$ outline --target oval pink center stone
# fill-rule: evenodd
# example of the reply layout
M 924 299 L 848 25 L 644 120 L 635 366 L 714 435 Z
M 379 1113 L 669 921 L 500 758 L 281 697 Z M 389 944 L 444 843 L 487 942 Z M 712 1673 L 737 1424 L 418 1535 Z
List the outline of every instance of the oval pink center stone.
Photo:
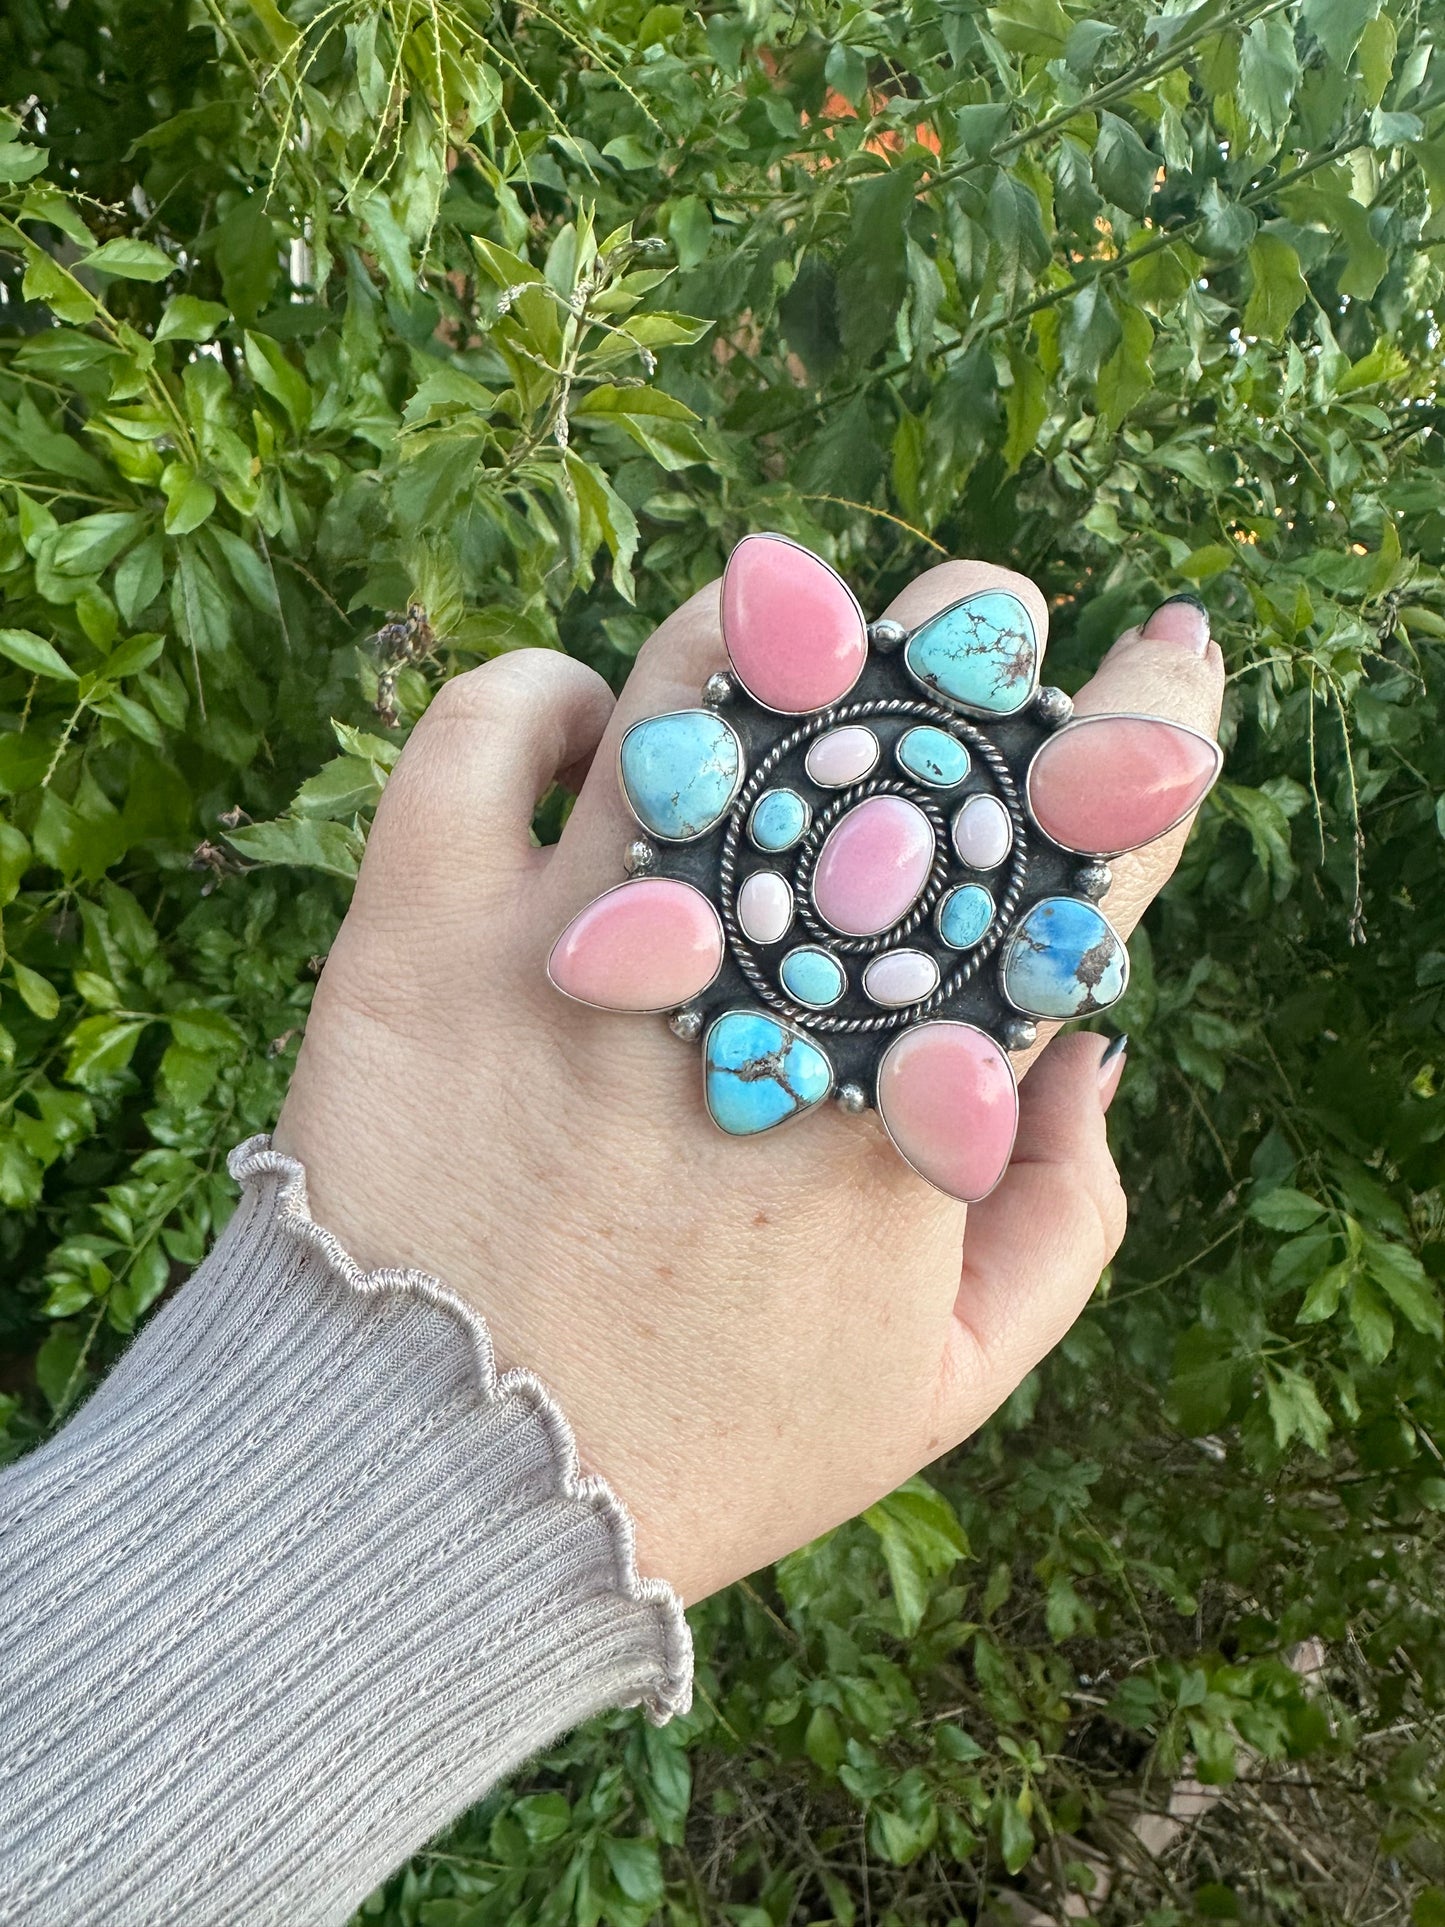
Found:
M 571 998 L 608 1009 L 639 1012 L 671 1009 L 703 991 L 718 973 L 723 956 L 723 932 L 717 910 L 699 890 L 677 879 L 634 878 L 604 893 L 578 914 L 557 939 L 547 969 L 554 986 Z
M 914 1170 L 945 1193 L 970 1204 L 986 1196 L 1000 1180 L 1011 1156 L 1018 1120 L 1017 1085 L 1006 1055 L 999 1045 L 972 1024 L 936 1020 L 904 1032 L 886 1051 L 878 1071 L 877 1096 L 880 1115 L 896 1148 Z
M 1174 826 L 1200 803 L 1215 779 L 1222 760 L 1216 743 L 1197 732 L 1164 719 L 1141 716 L 1081 717 L 1044 743 L 1034 758 L 1028 775 L 1028 799 L 1036 820 L 1051 840 L 1078 854 L 1112 857 L 1150 842 Z
M 844 814 L 825 839 L 813 875 L 812 894 L 819 915 L 844 936 L 871 936 L 888 929 L 907 913 L 926 883 L 936 850 L 933 828 L 924 813 L 904 798 L 887 795 L 870 797 Z
M 729 658 L 742 685 L 765 707 L 788 715 L 825 707 L 843 698 L 860 675 L 867 657 L 866 623 L 858 603 L 844 581 L 818 557 L 782 537 L 763 534 L 745 537 L 733 550 L 724 575 L 722 591 L 722 625 Z

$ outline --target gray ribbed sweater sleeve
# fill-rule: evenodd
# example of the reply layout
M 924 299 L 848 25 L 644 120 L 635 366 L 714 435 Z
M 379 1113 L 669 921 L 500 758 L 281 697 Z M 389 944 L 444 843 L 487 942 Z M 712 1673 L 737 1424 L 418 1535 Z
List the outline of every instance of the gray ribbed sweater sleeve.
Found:
M 606 1707 L 643 1703 L 659 1721 L 688 1702 L 691 1648 L 678 1600 L 666 1585 L 637 1579 L 629 1518 L 602 1481 L 580 1478 L 570 1429 L 539 1381 L 524 1371 L 497 1377 L 485 1327 L 433 1278 L 399 1271 L 364 1274 L 309 1216 L 303 1170 L 256 1138 L 232 1156 L 243 1200 L 213 1254 L 131 1347 L 92 1399 L 54 1440 L 0 1476 L 0 1922 L 49 1927 L 339 1923 L 409 1852 L 560 1731 Z

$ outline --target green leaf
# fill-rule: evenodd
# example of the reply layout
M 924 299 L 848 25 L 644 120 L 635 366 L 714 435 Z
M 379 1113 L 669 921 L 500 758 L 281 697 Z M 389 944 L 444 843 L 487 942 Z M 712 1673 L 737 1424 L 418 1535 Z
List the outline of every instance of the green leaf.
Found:
M 224 305 L 181 293 L 169 300 L 153 338 L 158 342 L 173 339 L 183 341 L 208 342 L 229 317 L 229 311 Z
M 111 1013 L 102 1013 L 81 1020 L 68 1037 L 68 1057 L 64 1074 L 68 1081 L 88 1090 L 101 1086 L 128 1066 L 147 1023 L 147 1019 L 125 1017 Z
M 1333 1316 L 1338 1307 L 1342 1293 L 1353 1276 L 1354 1264 L 1352 1260 L 1332 1265 L 1318 1276 L 1310 1286 L 1296 1319 L 1300 1325 L 1322 1322 Z
M 1099 414 L 1108 429 L 1116 431 L 1133 408 L 1149 391 L 1154 382 L 1150 362 L 1155 333 L 1147 315 L 1133 305 L 1124 305 L 1119 313 L 1120 339 L 1099 370 L 1096 392 Z
M 1398 42 L 1394 20 L 1382 9 L 1363 29 L 1358 48 L 1359 67 L 1364 82 L 1366 103 L 1372 108 L 1379 105 L 1393 72 Z
M 906 1636 L 917 1631 L 927 1607 L 930 1580 L 947 1571 L 969 1551 L 966 1536 L 949 1502 L 924 1479 L 918 1476 L 863 1513 L 864 1520 L 880 1538 L 902 1630 Z
M 1031 1826 L 1018 1800 L 1001 1794 L 997 1803 L 1000 1851 L 1007 1871 L 1011 1874 L 1018 1874 L 1031 1858 L 1034 1848 L 1034 1838 Z
M 37 1017 L 47 1022 L 54 1019 L 60 1008 L 59 994 L 49 980 L 12 957 L 9 961 L 9 969 L 17 991 L 25 1004 Z
M 1294 1232 L 1313 1224 L 1324 1212 L 1325 1206 L 1315 1199 L 1291 1187 L 1279 1187 L 1256 1196 L 1249 1205 L 1249 1214 L 1258 1222 L 1274 1230 Z
M 65 525 L 50 551 L 50 565 L 61 574 L 95 576 L 135 541 L 145 527 L 147 517 L 137 512 L 104 512 L 81 517 Z
M 1362 1355 L 1368 1364 L 1378 1365 L 1388 1356 L 1394 1340 L 1394 1322 L 1387 1305 L 1366 1278 L 1356 1275 L 1349 1284 L 1347 1303 L 1352 1327 Z
M 1282 338 L 1293 317 L 1309 295 L 1295 247 L 1274 234 L 1259 234 L 1249 249 L 1249 262 L 1252 278 L 1252 290 L 1241 322 L 1245 331 L 1266 340 L 1277 341 Z
M 1308 30 L 1314 34 L 1333 65 L 1340 71 L 1347 69 L 1366 25 L 1378 9 L 1379 0 L 1304 0 L 1300 15 Z
M 1005 391 L 1005 411 L 1007 431 L 1002 450 L 1006 470 L 1012 474 L 1035 449 L 1039 432 L 1048 416 L 1047 382 L 1037 363 L 1020 348 L 1011 347 L 1009 354 L 1013 375 L 1012 386 Z
M 1297 1437 L 1317 1453 L 1324 1451 L 1330 1429 L 1330 1421 L 1309 1378 L 1295 1367 L 1274 1365 L 1267 1370 L 1265 1379 L 1268 1408 L 1276 1442 L 1283 1449 Z
M 1437 1291 L 1415 1254 L 1399 1243 L 1367 1234 L 1364 1242 L 1363 1259 L 1372 1280 L 1416 1331 L 1438 1340 L 1445 1335 L 1445 1327 Z
M 14 142 L 0 146 L 0 182 L 17 183 L 31 179 L 45 168 L 49 159 L 49 150 Z
M 148 242 L 129 238 L 119 238 L 105 243 L 85 257 L 80 265 L 109 276 L 148 282 L 159 282 L 175 271 L 175 264 L 158 248 Z
M 31 631 L 23 629 L 0 629 L 0 655 L 34 675 L 57 680 L 75 681 L 75 673 L 51 643 Z
M 282 56 L 289 54 L 301 36 L 298 30 L 285 16 L 275 0 L 246 0 L 246 4 L 262 26 L 273 49 Z
M 347 819 L 375 805 L 381 791 L 377 768 L 371 761 L 343 755 L 332 760 L 302 784 L 291 804 L 295 816 L 328 819 Z
M 1255 21 L 1247 29 L 1241 46 L 1238 97 L 1241 107 L 1258 132 L 1272 145 L 1278 142 L 1289 125 L 1291 107 L 1300 79 L 1300 68 L 1295 49 L 1294 26 L 1289 16 L 1276 12 Z
M 107 681 L 117 681 L 145 670 L 163 654 L 165 645 L 164 638 L 158 634 L 142 633 L 130 637 L 107 656 L 102 673 Z
M 163 547 L 160 534 L 151 534 L 127 553 L 116 569 L 112 589 L 119 612 L 126 622 L 134 622 L 153 602 L 163 586 L 164 572 Z
M 215 490 L 184 463 L 172 462 L 163 472 L 160 485 L 167 502 L 164 520 L 165 532 L 174 535 L 187 535 L 205 522 L 214 511 L 217 501 Z
M 892 333 L 897 309 L 907 285 L 906 216 L 917 190 L 918 178 L 915 168 L 900 164 L 864 182 L 854 193 L 848 237 L 838 264 L 837 294 L 840 338 L 844 354 L 859 366 L 871 360 Z
M 1159 160 L 1127 122 L 1107 110 L 1100 114 L 1099 131 L 1093 155 L 1093 176 L 1096 185 L 1108 201 L 1134 215 L 1141 216 L 1146 212 L 1152 198 Z
M 244 336 L 244 354 L 247 368 L 257 386 L 281 404 L 295 429 L 304 428 L 312 413 L 310 389 L 303 375 L 292 366 L 279 345 L 268 337 L 247 331 Z
M 257 864 L 312 868 L 350 881 L 356 876 L 364 846 L 362 837 L 355 829 L 330 821 L 283 818 L 228 832 L 227 840 L 242 856 Z
M 628 1899 L 651 1911 L 660 1906 L 664 1893 L 664 1883 L 657 1846 L 653 1841 L 609 1835 L 604 1836 L 602 1843 L 608 1866 L 619 1888 Z
M 83 1354 L 84 1343 L 80 1331 L 73 1326 L 56 1326 L 42 1344 L 36 1356 L 35 1366 L 37 1383 L 53 1410 L 70 1401 Z

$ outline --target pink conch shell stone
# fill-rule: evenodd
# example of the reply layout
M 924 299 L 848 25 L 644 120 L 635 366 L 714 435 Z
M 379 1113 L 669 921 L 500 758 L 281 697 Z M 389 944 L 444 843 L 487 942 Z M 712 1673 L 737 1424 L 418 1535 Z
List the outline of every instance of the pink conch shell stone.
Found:
M 913 1169 L 942 1191 L 964 1202 L 978 1201 L 994 1188 L 1008 1165 L 1018 1122 L 1018 1094 L 1013 1072 L 1004 1050 L 980 1029 L 957 1021 L 927 1022 L 901 1034 L 885 1053 L 877 1077 L 878 1111 L 897 1150 Z
M 767 944 L 778 942 L 792 924 L 794 909 L 792 888 L 784 877 L 769 869 L 759 869 L 746 878 L 737 894 L 737 915 L 745 935 L 753 942 Z
M 905 915 L 927 882 L 935 851 L 935 836 L 928 818 L 911 801 L 892 795 L 872 796 L 845 813 L 830 831 L 821 849 L 813 876 L 812 895 L 819 914 L 844 936 L 870 936 L 888 929 Z
M 1002 801 L 990 793 L 980 792 L 968 797 L 954 818 L 952 833 L 955 849 L 962 860 L 973 868 L 984 870 L 996 868 L 1008 855 L 1013 839 L 1012 823 Z
M 872 959 L 865 968 L 863 982 L 865 993 L 878 1005 L 893 1008 L 905 1007 L 931 995 L 938 985 L 940 977 L 938 964 L 928 952 L 904 948 L 886 952 Z
M 784 538 L 768 535 L 745 536 L 731 553 L 722 583 L 722 625 L 729 658 L 742 685 L 765 707 L 788 715 L 833 705 L 852 688 L 868 657 L 866 625 L 858 603 L 842 579 L 815 555 Z
M 1112 857 L 1147 844 L 1174 826 L 1199 804 L 1216 777 L 1222 760 L 1216 743 L 1194 731 L 1164 719 L 1128 715 L 1083 717 L 1065 726 L 1038 750 L 1028 774 L 1028 798 L 1036 820 L 1049 838 L 1074 853 Z
M 813 781 L 823 787 L 843 787 L 862 778 L 875 766 L 880 754 L 878 742 L 871 730 L 858 724 L 831 730 L 815 740 L 805 758 L 805 771 Z
M 700 891 L 678 879 L 635 877 L 604 893 L 579 913 L 556 940 L 547 968 L 553 984 L 566 995 L 593 1006 L 636 1012 L 668 1010 L 694 996 L 710 984 L 721 966 L 724 934 L 716 909 Z

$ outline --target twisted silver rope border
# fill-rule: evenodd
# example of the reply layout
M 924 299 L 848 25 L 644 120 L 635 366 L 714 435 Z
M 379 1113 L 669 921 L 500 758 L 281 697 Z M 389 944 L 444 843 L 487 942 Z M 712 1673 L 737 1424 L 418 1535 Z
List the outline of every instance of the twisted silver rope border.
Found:
M 1028 819 L 1007 761 L 994 743 L 966 719 L 939 706 L 910 698 L 880 698 L 821 710 L 776 742 L 748 777 L 731 808 L 719 862 L 720 910 L 728 945 L 748 983 L 764 1003 L 796 1025 L 814 1033 L 847 1035 L 889 1030 L 925 1019 L 959 992 L 998 949 L 1017 910 L 1028 873 Z M 988 767 L 1009 815 L 1013 831 L 1009 876 L 990 930 L 926 999 L 866 1018 L 831 1017 L 796 1003 L 766 977 L 737 921 L 736 904 L 738 846 L 751 809 L 782 760 L 810 738 L 843 724 L 882 716 L 908 716 L 940 726 L 948 733 L 959 735 Z M 895 926 L 871 939 L 843 940 L 816 919 L 809 905 L 802 920 L 815 937 L 823 930 L 832 949 L 883 949 L 895 936 L 912 934 L 937 900 L 947 879 L 949 841 L 937 802 L 919 786 L 892 779 L 875 779 L 850 787 L 821 813 L 804 840 L 805 882 L 827 829 L 856 801 L 875 793 L 902 793 L 923 808 L 936 829 L 935 860 L 922 898 Z

